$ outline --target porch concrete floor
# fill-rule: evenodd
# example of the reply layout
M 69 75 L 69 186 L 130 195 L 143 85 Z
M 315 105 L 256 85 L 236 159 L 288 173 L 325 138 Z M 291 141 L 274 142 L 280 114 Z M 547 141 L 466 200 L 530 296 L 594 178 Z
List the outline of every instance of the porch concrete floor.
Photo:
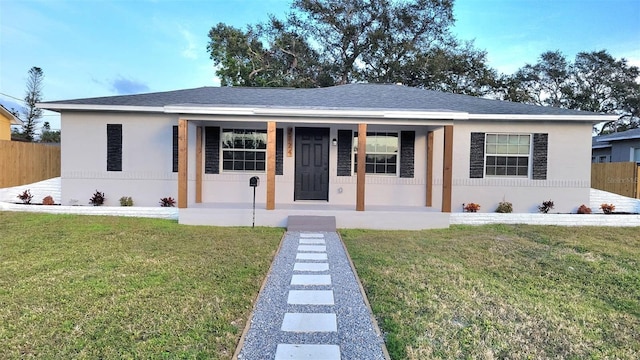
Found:
M 345 205 L 332 205 L 320 203 L 301 202 L 303 203 L 276 205 L 276 210 L 265 210 L 265 204 L 256 204 L 255 215 L 255 226 L 286 227 L 288 216 L 335 216 L 337 228 L 358 228 L 400 230 L 415 230 L 433 228 L 449 228 L 449 213 L 440 213 L 439 209 L 424 207 L 402 206 L 382 206 L 370 205 L 365 207 L 365 211 L 355 211 L 355 206 Z M 251 226 L 253 222 L 253 211 L 251 205 L 240 203 L 202 203 L 198 204 L 189 204 L 188 208 L 179 210 L 179 223 L 189 225 L 246 226 Z

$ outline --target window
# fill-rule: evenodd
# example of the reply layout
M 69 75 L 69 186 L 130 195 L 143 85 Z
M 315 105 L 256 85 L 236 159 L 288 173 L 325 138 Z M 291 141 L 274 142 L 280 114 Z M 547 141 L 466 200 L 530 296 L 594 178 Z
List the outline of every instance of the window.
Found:
M 266 154 L 267 134 L 266 130 L 230 129 L 223 129 L 221 138 L 222 142 L 223 170 L 228 171 L 255 171 L 264 172 L 266 167 Z
M 632 149 L 633 153 L 633 157 L 632 161 L 635 161 L 636 163 L 640 163 L 640 148 L 634 148 Z
M 518 134 L 486 134 L 485 147 L 485 174 L 488 176 L 501 176 L 528 177 L 529 173 L 529 162 L 531 143 L 531 136 Z
M 367 132 L 366 137 L 366 151 L 365 172 L 372 174 L 386 174 L 397 175 L 398 149 L 398 133 L 376 132 Z M 354 143 L 354 172 L 357 172 L 357 152 L 358 134 L 354 133 L 353 145 Z
M 600 163 L 604 163 L 609 162 L 609 156 L 607 155 L 603 155 L 599 156 L 599 161 Z

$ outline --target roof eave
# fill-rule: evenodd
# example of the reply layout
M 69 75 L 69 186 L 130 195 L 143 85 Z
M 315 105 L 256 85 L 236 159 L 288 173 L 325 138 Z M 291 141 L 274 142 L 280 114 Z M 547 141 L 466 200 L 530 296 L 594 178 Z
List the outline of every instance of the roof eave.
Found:
M 546 115 L 526 114 L 469 114 L 469 120 L 503 120 L 526 121 L 534 120 L 539 121 L 565 121 L 590 122 L 594 124 L 605 121 L 609 121 L 617 119 L 618 115 L 601 115 L 597 114 L 593 115 L 578 115 L 574 114 L 568 115 L 562 115 L 556 114 L 552 115 L 544 114 Z
M 52 103 L 37 103 L 36 106 L 42 109 L 58 112 L 65 110 L 82 111 L 107 111 L 130 112 L 164 112 L 164 107 L 160 106 L 142 106 L 120 105 L 107 105 L 85 104 Z
M 23 121 L 16 116 L 3 106 L 0 106 L 0 111 L 4 116 L 10 120 L 10 125 L 24 125 Z
M 607 142 L 614 141 L 618 141 L 631 140 L 640 139 L 640 134 L 637 135 L 627 136 L 622 135 L 618 136 L 613 136 L 605 138 L 607 139 L 597 140 L 598 141 L 602 141 L 602 142 L 606 141 Z M 623 133 L 620 134 L 624 134 L 624 131 Z
M 207 115 L 256 116 L 275 117 L 279 116 L 286 117 L 301 117 L 305 118 L 309 117 L 322 118 L 355 118 L 378 119 L 405 119 L 428 120 L 467 120 L 469 115 L 465 112 L 433 111 L 427 111 L 377 110 L 337 109 L 325 109 L 321 108 L 309 109 L 290 108 L 238 107 L 220 107 L 178 106 L 165 106 L 165 113 Z

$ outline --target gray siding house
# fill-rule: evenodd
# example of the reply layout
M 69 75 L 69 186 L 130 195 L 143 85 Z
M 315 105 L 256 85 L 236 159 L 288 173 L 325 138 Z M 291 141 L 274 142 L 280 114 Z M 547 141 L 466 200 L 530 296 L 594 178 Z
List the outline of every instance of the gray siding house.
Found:
M 609 162 L 635 162 L 640 163 L 640 128 L 621 132 L 593 137 L 592 142 L 592 162 L 596 163 Z
M 581 204 L 589 202 L 590 178 L 591 131 L 594 123 L 612 120 L 616 117 L 586 112 L 521 104 L 419 89 L 399 85 L 353 84 L 311 89 L 209 87 L 144 94 L 46 102 L 39 107 L 60 112 L 64 135 L 62 139 L 62 204 L 85 204 L 96 189 L 106 193 L 106 205 L 117 206 L 120 196 L 131 196 L 138 206 L 157 206 L 160 197 L 177 197 L 181 224 L 247 225 L 254 196 L 248 180 L 256 175 L 261 179 L 256 194 L 258 224 L 283 226 L 288 215 L 335 215 L 339 227 L 396 228 L 424 228 L 448 225 L 448 212 L 463 212 L 463 203 L 479 203 L 482 211 L 493 212 L 500 201 L 511 201 L 515 212 L 535 212 L 541 201 L 553 199 L 559 212 L 572 212 Z

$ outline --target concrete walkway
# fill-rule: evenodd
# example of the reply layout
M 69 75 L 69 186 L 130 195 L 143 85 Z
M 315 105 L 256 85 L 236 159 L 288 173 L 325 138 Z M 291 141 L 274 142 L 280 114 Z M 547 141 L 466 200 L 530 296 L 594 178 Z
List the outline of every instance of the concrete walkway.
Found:
M 373 319 L 341 240 L 335 230 L 335 219 L 298 217 L 289 220 L 289 226 L 259 296 L 250 321 L 236 352 L 236 358 L 244 360 L 265 359 L 324 359 L 328 360 L 343 359 L 388 359 L 383 340 Z M 314 230 L 306 230 L 305 222 Z

